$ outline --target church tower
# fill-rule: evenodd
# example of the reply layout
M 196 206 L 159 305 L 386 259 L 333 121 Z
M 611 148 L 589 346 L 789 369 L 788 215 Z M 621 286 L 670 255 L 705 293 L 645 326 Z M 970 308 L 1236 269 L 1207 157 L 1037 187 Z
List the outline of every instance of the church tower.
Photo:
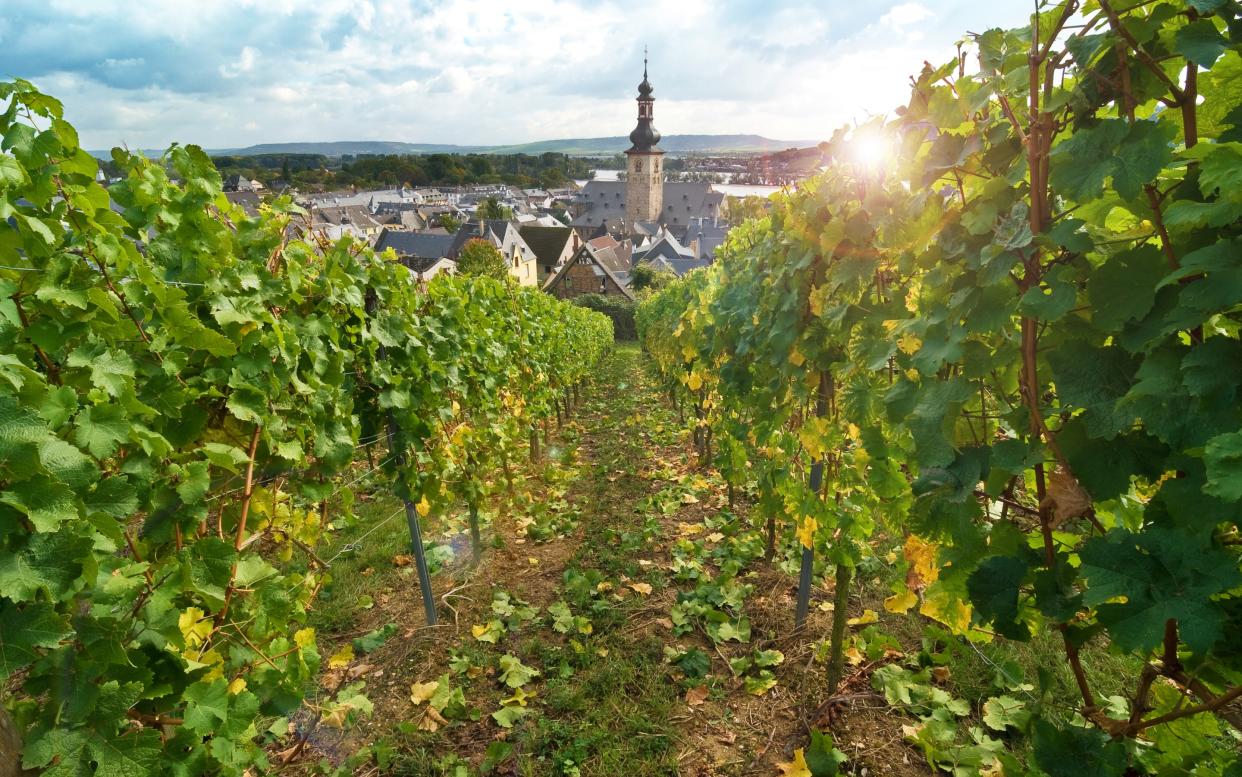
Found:
M 661 137 L 653 125 L 653 89 L 647 78 L 647 58 L 644 54 L 644 77 L 638 88 L 638 124 L 629 136 L 633 146 L 626 151 L 627 161 L 626 226 L 631 232 L 636 221 L 658 221 L 661 214 L 664 177 L 662 159 L 664 152 L 657 147 Z

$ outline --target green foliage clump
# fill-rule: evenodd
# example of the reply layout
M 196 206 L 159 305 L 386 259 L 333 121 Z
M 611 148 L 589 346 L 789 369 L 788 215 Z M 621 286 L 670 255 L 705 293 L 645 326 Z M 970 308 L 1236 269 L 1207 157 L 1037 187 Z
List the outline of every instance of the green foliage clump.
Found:
M 1029 28 L 972 35 L 977 71 L 954 62 L 924 69 L 898 116 L 839 133 L 824 148 L 830 167 L 731 233 L 714 266 L 683 278 L 642 303 L 637 315 L 641 339 L 672 395 L 694 404 L 694 439 L 733 484 L 755 484 L 758 514 L 773 531 L 796 539 L 807 581 L 834 567 L 837 594 L 828 682 L 837 680 L 850 579 L 880 529 L 902 537 L 911 590 L 898 584 L 886 606 L 899 613 L 915 608 L 967 638 L 1025 640 L 1040 632 L 1055 634 L 1074 680 L 1073 718 L 1043 710 L 1014 724 L 1033 744 L 1033 762 L 1049 774 L 1170 773 L 1193 765 L 1202 774 L 1220 774 L 1236 759 L 1213 715 L 1242 696 L 1242 560 L 1237 539 L 1242 518 L 1242 282 L 1236 257 L 1242 245 L 1242 190 L 1234 185 L 1242 153 L 1242 58 L 1238 6 L 1226 3 L 1080 4 L 1070 1 L 1042 7 Z M 1106 648 L 1135 667 L 1127 697 L 1104 697 L 1081 663 L 1085 644 Z M 978 752 L 982 769 L 1000 756 Z
M 456 261 L 458 275 L 486 277 L 504 281 L 510 277 L 504 257 L 499 250 L 489 241 L 482 239 L 470 239 L 463 247 Z
M 23 765 L 50 774 L 239 774 L 269 771 L 266 746 L 285 734 L 323 663 L 306 611 L 330 575 L 314 551 L 337 522 L 348 522 L 359 442 L 387 439 L 389 455 L 370 473 L 423 514 L 486 488 L 480 474 L 507 457 L 612 344 L 611 323 L 606 317 L 491 278 L 442 278 L 421 289 L 407 269 L 346 238 L 327 245 L 297 231 L 303 214 L 286 198 L 273 200 L 253 219 L 223 197 L 218 171 L 198 146 L 174 146 L 158 162 L 115 148 L 112 159 L 122 178 L 106 189 L 95 180 L 99 164 L 79 144 L 59 102 L 19 80 L 0 83 L 0 256 L 0 539 L 0 669 L 8 710 L 24 738 Z M 370 710 L 362 681 L 323 697 L 311 713 L 329 725 L 344 725 Z M 386 636 L 383 630 L 360 638 L 360 649 L 376 649 Z
M 619 341 L 629 341 L 637 339 L 637 331 L 635 321 L 636 304 L 632 301 L 618 295 L 592 294 L 579 295 L 571 300 L 576 305 L 605 314 L 612 320 L 615 338 Z

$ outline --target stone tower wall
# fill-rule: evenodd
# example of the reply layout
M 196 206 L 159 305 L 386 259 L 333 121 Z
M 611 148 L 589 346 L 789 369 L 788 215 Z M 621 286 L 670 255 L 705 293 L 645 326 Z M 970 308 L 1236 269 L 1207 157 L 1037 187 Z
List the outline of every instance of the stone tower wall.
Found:
M 637 220 L 658 221 L 663 205 L 662 199 L 664 175 L 662 153 L 648 153 L 628 152 L 627 159 L 626 221 L 629 228 Z

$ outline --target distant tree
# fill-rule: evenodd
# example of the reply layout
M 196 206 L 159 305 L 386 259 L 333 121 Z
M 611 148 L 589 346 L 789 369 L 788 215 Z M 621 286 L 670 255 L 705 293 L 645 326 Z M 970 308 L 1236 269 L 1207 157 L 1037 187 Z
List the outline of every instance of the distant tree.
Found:
M 508 220 L 513 217 L 513 213 L 511 209 L 501 205 L 496 197 L 486 197 L 478 206 L 476 212 L 477 218 L 481 220 L 487 219 L 504 220 Z
M 448 233 L 453 234 L 457 232 L 461 225 L 460 220 L 450 213 L 445 213 L 439 217 L 440 224 Z
M 282 160 L 281 173 L 281 178 L 287 185 L 291 180 L 291 174 L 288 156 Z
M 503 280 L 510 277 L 504 257 L 498 249 L 491 243 L 482 239 L 472 239 L 465 244 L 457 259 L 457 270 L 459 274 L 491 277 Z
M 542 171 L 539 176 L 539 182 L 543 188 L 549 189 L 563 186 L 566 180 L 564 173 L 560 169 L 553 167 L 549 167 Z
M 651 264 L 643 263 L 633 268 L 630 275 L 630 288 L 636 292 L 648 289 L 655 291 L 665 286 L 676 279 L 676 274 L 665 270 L 656 270 Z
M 728 219 L 731 224 L 739 224 L 744 221 L 763 217 L 768 213 L 771 203 L 764 197 L 751 195 L 743 197 L 735 197 L 731 196 L 726 198 L 724 210 Z

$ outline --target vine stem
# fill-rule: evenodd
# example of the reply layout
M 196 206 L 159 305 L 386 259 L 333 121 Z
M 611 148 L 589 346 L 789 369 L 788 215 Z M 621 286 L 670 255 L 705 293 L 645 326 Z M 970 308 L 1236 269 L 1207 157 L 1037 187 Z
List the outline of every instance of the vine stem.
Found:
M 253 495 L 255 462 L 261 429 L 260 425 L 256 423 L 251 439 L 248 452 L 249 458 L 246 471 L 245 484 L 238 523 L 234 541 L 235 551 L 240 552 L 244 546 L 245 532 L 249 510 Z M 235 583 L 238 567 L 238 563 L 235 558 L 231 569 L 229 582 L 226 588 L 223 603 L 214 620 L 214 628 L 218 629 L 224 621 L 231 604 L 231 600 L 236 590 Z
M 1056 38 L 1076 4 L 1067 2 L 1066 9 L 1042 46 L 1039 39 L 1039 14 L 1033 17 L 1031 51 L 1028 62 L 1030 83 L 1029 88 L 1030 124 L 1026 139 L 1030 185 L 1029 225 L 1032 233 L 1038 235 L 1046 231 L 1050 218 L 1048 160 L 1052 139 L 1051 116 L 1040 109 L 1040 80 L 1044 62 Z M 1062 458 L 1044 422 L 1040 405 L 1040 386 L 1037 367 L 1039 328 L 1037 319 L 1024 315 L 1021 319 L 1021 350 L 1022 368 L 1020 374 L 1021 393 L 1029 414 L 1029 433 L 1033 441 L 1046 441 L 1058 460 Z M 1047 495 L 1047 485 L 1043 463 L 1035 464 L 1036 493 L 1046 567 L 1055 569 L 1057 558 L 1052 530 L 1054 517 Z M 1061 634 L 1065 652 L 1087 711 L 1096 708 L 1094 697 L 1080 659 L 1079 648 L 1071 637 L 1068 624 L 1062 623 L 1056 625 Z M 1023 276 L 1019 285 L 1021 292 L 1038 287 L 1042 280 L 1043 271 L 1038 250 L 1025 259 Z
M 1207 702 L 1193 707 L 1186 707 L 1174 710 L 1166 714 L 1140 721 L 1126 727 L 1125 734 L 1130 737 L 1148 728 L 1205 712 L 1213 712 L 1242 697 L 1242 686 L 1237 686 Z

